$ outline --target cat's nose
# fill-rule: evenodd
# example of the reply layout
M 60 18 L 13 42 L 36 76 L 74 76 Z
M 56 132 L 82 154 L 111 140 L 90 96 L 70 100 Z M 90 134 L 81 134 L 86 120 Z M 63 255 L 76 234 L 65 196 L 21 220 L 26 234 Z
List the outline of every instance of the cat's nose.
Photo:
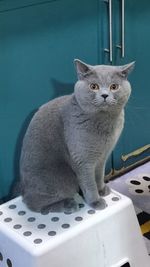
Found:
M 108 96 L 108 94 L 103 94 L 101 95 L 104 99 L 105 100 Z

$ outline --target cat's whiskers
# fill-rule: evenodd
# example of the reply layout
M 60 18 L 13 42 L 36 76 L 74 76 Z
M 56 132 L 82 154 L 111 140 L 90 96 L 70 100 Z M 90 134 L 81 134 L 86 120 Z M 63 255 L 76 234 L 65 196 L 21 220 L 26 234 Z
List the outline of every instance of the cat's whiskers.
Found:
M 108 102 L 113 105 L 117 104 L 117 100 L 116 99 L 112 99 Z
M 93 99 L 93 101 L 91 103 L 98 107 L 104 102 L 102 101 L 97 101 L 97 99 Z

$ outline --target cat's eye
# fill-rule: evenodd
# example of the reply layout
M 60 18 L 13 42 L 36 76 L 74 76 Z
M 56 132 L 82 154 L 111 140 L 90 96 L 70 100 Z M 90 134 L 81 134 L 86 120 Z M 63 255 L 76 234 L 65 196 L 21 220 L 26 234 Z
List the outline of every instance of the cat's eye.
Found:
M 99 90 L 99 85 L 95 83 L 91 83 L 90 86 L 91 89 L 97 91 L 95 90 Z
M 114 84 L 116 83 L 112 84 L 111 83 L 110 90 L 115 90 L 119 89 L 119 84 Z

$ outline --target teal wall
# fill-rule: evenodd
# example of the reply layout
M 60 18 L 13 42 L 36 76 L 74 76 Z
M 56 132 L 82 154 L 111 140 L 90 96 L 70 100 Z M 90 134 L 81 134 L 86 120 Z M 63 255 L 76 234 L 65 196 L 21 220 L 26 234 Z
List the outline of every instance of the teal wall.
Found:
M 58 96 L 71 93 L 73 89 L 76 79 L 76 75 L 73 62 L 74 58 L 78 58 L 91 64 L 110 64 L 109 59 L 109 54 L 104 52 L 104 48 L 109 48 L 109 30 L 108 5 L 106 2 L 98 0 L 48 0 L 0 0 L 0 121 L 1 125 L 0 130 L 0 198 L 8 195 L 13 182 L 19 178 L 19 159 L 22 140 L 26 129 L 34 113 L 40 105 Z M 126 109 L 126 121 L 125 128 L 119 142 L 108 161 L 106 173 L 110 172 L 111 168 L 118 169 L 125 167 L 144 157 L 144 154 L 131 158 L 127 162 L 123 162 L 121 157 L 145 145 L 149 144 L 150 128 L 150 108 L 149 101 L 150 97 L 149 82 L 149 60 L 148 62 L 150 43 L 149 30 L 150 4 L 149 0 L 138 1 L 134 0 L 125 0 L 125 58 L 121 59 L 121 54 L 116 45 L 120 43 L 121 37 L 121 1 L 113 0 L 113 64 L 118 65 L 125 64 L 136 59 L 136 68 L 130 78 L 133 89 L 132 95 Z M 148 150 L 146 156 L 150 155 Z
M 99 32 L 99 19 L 98 21 L 99 8 L 98 1 L 94 0 L 87 1 L 81 0 L 79 5 L 75 0 L 47 1 L 6 1 L 0 1 L 0 119 L 1 123 L 0 138 L 0 197 L 5 196 L 9 193 L 13 181 L 19 177 L 19 158 L 22 139 L 28 124 L 36 109 L 42 104 L 55 97 L 72 92 L 76 79 L 76 75 L 73 62 L 74 58 L 80 58 L 92 64 L 98 64 L 98 51 L 100 48 L 98 30 Z M 28 4 L 32 4 L 29 6 L 24 6 Z M 41 2 L 42 4 L 35 4 Z

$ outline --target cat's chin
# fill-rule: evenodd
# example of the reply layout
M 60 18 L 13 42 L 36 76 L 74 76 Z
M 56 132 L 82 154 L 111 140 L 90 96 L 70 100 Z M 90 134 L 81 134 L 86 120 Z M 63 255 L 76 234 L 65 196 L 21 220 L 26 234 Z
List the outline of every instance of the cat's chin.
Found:
M 115 104 L 104 102 L 106 103 L 101 103 L 99 106 L 99 111 L 102 111 L 111 112 L 116 110 L 116 105 Z
M 109 111 L 110 109 L 108 105 L 102 105 L 101 107 L 100 105 L 100 110 L 105 111 Z
M 99 104 L 99 106 L 100 109 L 109 110 L 107 109 L 111 108 L 112 105 L 109 103 L 105 101 Z

